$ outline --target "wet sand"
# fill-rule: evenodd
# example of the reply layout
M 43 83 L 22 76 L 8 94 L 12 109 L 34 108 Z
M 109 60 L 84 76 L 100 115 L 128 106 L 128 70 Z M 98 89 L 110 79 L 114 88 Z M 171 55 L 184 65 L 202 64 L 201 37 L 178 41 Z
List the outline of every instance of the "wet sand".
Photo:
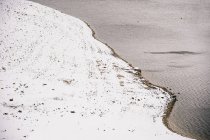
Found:
M 155 0 L 153 1 L 139 0 L 62 0 L 58 1 L 54 0 L 32 0 L 79 18 L 87 22 L 96 33 L 96 37 L 103 42 L 107 43 L 123 58 L 133 65 L 138 67 L 142 70 L 143 76 L 151 82 L 158 85 L 166 87 L 176 94 L 178 100 L 173 108 L 171 115 L 168 119 L 169 127 L 174 131 L 185 136 L 195 138 L 201 140 L 207 140 L 210 136 L 210 61 L 210 39 L 210 2 L 207 0 L 174 0 L 170 1 L 164 0 Z

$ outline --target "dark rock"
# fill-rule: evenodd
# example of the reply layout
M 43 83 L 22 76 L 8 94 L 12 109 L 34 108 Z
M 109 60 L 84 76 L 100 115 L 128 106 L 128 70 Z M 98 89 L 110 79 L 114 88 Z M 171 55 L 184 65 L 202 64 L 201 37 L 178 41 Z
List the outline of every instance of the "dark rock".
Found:
M 6 68 L 4 67 L 2 67 L 2 70 L 6 70 Z

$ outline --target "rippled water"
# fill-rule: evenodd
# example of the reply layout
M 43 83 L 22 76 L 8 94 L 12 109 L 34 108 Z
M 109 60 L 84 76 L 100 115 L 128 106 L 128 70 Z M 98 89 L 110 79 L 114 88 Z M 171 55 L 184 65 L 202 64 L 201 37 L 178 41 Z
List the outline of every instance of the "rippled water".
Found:
M 95 32 L 98 39 L 109 44 L 121 56 L 133 65 L 141 68 L 144 77 L 153 83 L 159 85 L 169 88 L 177 95 L 178 99 L 169 118 L 169 125 L 172 130 L 180 134 L 200 140 L 210 140 L 210 51 L 210 0 L 122 0 L 38 0 L 32 0 L 34 1 L 43 4 L 79 18 L 89 23 Z

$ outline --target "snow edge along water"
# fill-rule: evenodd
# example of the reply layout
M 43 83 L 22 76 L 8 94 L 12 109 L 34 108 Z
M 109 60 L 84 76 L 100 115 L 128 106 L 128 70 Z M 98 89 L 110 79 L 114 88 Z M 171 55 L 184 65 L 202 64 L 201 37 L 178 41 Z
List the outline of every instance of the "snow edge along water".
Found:
M 128 64 L 129 64 L 129 66 L 133 68 L 133 70 L 137 73 L 133 73 L 133 74 L 138 75 L 141 80 L 143 80 L 143 83 L 149 87 L 152 88 L 158 88 L 162 89 L 165 93 L 165 94 L 169 94 L 170 95 L 170 99 L 166 105 L 164 113 L 162 117 L 163 124 L 172 132 L 187 138 L 186 136 L 179 133 L 170 128 L 169 123 L 168 117 L 169 118 L 175 104 L 177 100 L 177 98 L 175 94 L 166 88 L 162 86 L 153 84 L 154 83 L 149 82 L 149 80 L 148 80 L 142 75 L 141 70 L 140 68 L 137 68 L 130 63 L 124 59 L 119 55 L 116 52 L 111 46 L 97 38 L 96 35 L 95 31 L 91 28 L 90 24 L 89 24 L 85 21 L 81 20 L 92 30 L 92 36 L 97 40 L 104 44 L 109 48 L 110 48 L 113 54 L 111 54 L 115 57 L 119 58 Z
M 119 58 L 129 65 L 131 67 L 132 67 L 135 72 L 134 75 L 138 75 L 141 80 L 143 80 L 143 83 L 149 87 L 152 88 L 158 88 L 162 89 L 165 93 L 170 95 L 170 99 L 166 105 L 164 110 L 165 110 L 163 115 L 162 117 L 163 123 L 168 129 L 174 133 L 175 133 L 184 137 L 187 137 L 183 135 L 182 135 L 170 128 L 169 124 L 168 123 L 168 119 L 170 115 L 177 100 L 177 98 L 175 94 L 164 87 L 159 85 L 156 85 L 150 82 L 144 77 L 143 76 L 141 72 L 141 69 L 137 67 L 137 68 L 123 58 L 119 55 L 116 52 L 108 43 L 102 41 L 96 37 L 96 33 L 93 29 L 90 24 L 85 21 L 81 19 L 77 18 L 78 19 L 85 23 L 91 30 L 92 32 L 92 37 L 98 41 L 102 43 L 109 48 L 112 52 L 112 56 Z M 66 15 L 68 14 L 66 14 L 56 9 L 58 11 Z M 75 16 L 74 18 L 76 18 Z
M 167 91 L 166 90 L 166 89 L 153 85 L 146 80 L 142 77 L 140 71 L 134 68 L 134 67 L 124 60 L 119 56 L 115 53 L 115 52 L 111 47 L 104 43 L 106 45 L 100 46 L 104 48 L 104 46 L 109 48 L 110 49 L 108 54 L 113 55 L 111 56 L 116 57 L 120 60 L 117 61 L 123 61 L 127 64 L 129 65 L 129 69 L 127 70 L 123 69 L 128 73 L 132 73 L 130 74 L 133 75 L 138 76 L 142 83 L 146 85 L 151 89 L 160 89 L 162 91 L 166 91 L 165 93 L 162 92 L 161 94 L 167 94 L 165 95 L 169 94 L 170 96 L 170 92 Z M 86 24 L 80 20 L 76 18 L 70 17 L 75 20 L 79 23 L 79 26 L 84 26 L 83 24 L 88 27 L 88 24 Z M 167 101 L 165 105 L 164 106 L 164 110 L 167 110 L 167 106 L 171 100 L 173 100 L 172 96 L 171 95 L 169 100 L 167 97 Z M 88 31 L 92 29 L 90 28 L 89 28 L 87 32 L 93 35 L 90 37 L 92 37 L 97 41 L 98 41 L 94 36 L 94 31 L 90 32 Z M 62 15 L 68 16 L 70 15 L 67 15 L 63 14 L 63 15 L 56 11 L 56 14 L 57 12 L 59 16 L 64 16 Z M 28 3 L 33 5 L 35 4 L 33 3 Z M 89 35 L 85 36 L 89 38 Z M 48 9 L 50 8 L 46 7 L 44 8 L 48 8 Z M 38 5 L 39 7 L 38 3 L 36 6 Z M 106 48 L 105 50 L 107 50 Z M 68 80 L 67 82 L 69 82 Z M 86 30 L 86 27 L 85 28 Z
M 108 43 L 102 41 L 96 37 L 96 33 L 93 29 L 90 24 L 87 23 L 87 22 L 80 19 L 78 19 L 82 21 L 91 29 L 93 38 L 99 41 L 104 44 L 110 49 L 111 49 L 112 53 L 114 54 L 111 54 L 115 57 L 119 58 L 125 62 L 131 67 L 132 67 L 135 72 L 136 70 L 136 72 L 132 74 L 138 75 L 141 80 L 143 80 L 143 83 L 149 87 L 152 88 L 158 88 L 162 89 L 165 93 L 165 94 L 169 94 L 170 95 L 170 99 L 166 105 L 164 113 L 162 117 L 163 124 L 171 131 L 174 133 L 175 133 L 184 137 L 187 137 L 183 135 L 182 135 L 170 128 L 168 121 L 169 121 L 168 118 L 169 118 L 175 104 L 177 100 L 177 98 L 175 94 L 167 89 L 167 88 L 164 87 L 159 85 L 156 85 L 150 82 L 142 75 L 141 70 L 140 68 L 137 68 L 130 63 L 124 59 L 119 55 L 116 52 L 109 44 L 108 46 Z M 62 13 L 61 10 L 60 12 Z

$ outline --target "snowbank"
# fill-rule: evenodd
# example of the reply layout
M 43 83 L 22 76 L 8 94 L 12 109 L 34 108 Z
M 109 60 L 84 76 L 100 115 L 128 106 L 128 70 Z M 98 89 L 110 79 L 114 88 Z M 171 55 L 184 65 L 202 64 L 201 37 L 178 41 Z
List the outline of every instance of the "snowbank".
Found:
M 92 140 L 97 139 L 105 140 L 110 139 L 144 139 L 148 140 L 159 139 L 176 140 L 187 139 L 169 131 L 162 123 L 162 117 L 167 104 L 171 100 L 169 94 L 157 87 L 152 88 L 143 83 L 146 81 L 128 64 L 119 58 L 114 56 L 112 50 L 105 45 L 93 38 L 91 29 L 85 23 L 78 19 L 61 13 L 55 10 L 32 2 L 21 0 L 4 0 L 0 2 L 0 110 L 0 139 L 15 140 L 29 139 L 32 140 L 64 140 L 75 139 L 79 140 L 90 139 Z

